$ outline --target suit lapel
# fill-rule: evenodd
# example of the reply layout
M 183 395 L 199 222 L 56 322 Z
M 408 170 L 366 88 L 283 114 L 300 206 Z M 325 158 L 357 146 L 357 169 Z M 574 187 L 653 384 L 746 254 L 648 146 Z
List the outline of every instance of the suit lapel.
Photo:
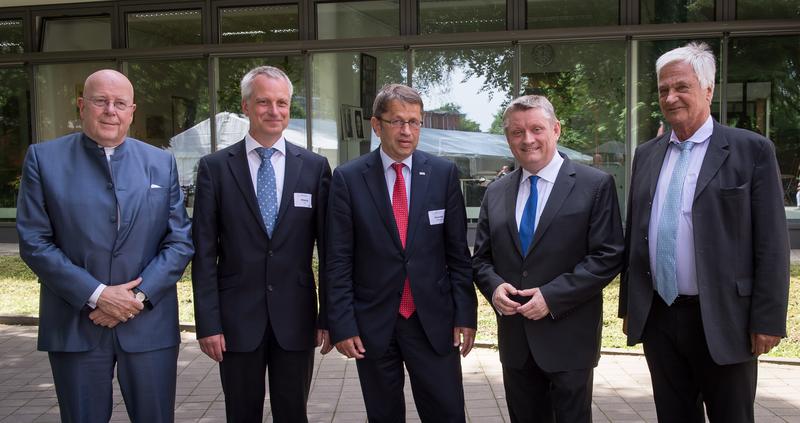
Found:
M 642 163 L 643 166 L 648 179 L 644 181 L 644 186 L 648 186 L 649 194 L 648 199 L 651 203 L 654 197 L 659 177 L 668 149 L 670 133 L 667 133 L 655 143 L 653 154 Z
M 255 217 L 260 226 L 266 235 L 266 230 L 257 201 L 249 169 L 249 165 L 246 154 L 245 140 L 241 140 L 229 153 L 228 165 L 238 188 L 241 192 L 245 202 Z
M 286 147 L 285 164 L 283 187 L 279 211 L 275 228 L 273 232 L 273 239 L 281 226 L 281 222 L 283 221 L 289 207 L 294 200 L 294 192 L 302 171 L 303 163 L 299 153 L 295 151 L 295 147 L 288 142 L 285 143 Z
M 410 200 L 410 210 L 408 222 L 406 245 L 406 250 L 410 250 L 417 227 L 426 223 L 425 214 L 424 206 L 427 202 L 423 201 L 427 198 L 428 183 L 432 175 L 430 166 L 427 159 L 415 151 L 412 158 Z
M 534 236 L 526 256 L 533 250 L 558 213 L 574 186 L 575 182 L 575 169 L 569 158 L 563 157 L 564 160 L 559 171 L 555 182 L 535 229 Z
M 728 148 L 729 146 L 727 141 L 723 134 L 723 129 L 715 120 L 712 134 L 698 177 L 696 184 L 694 196 L 693 200 L 697 198 L 707 186 L 711 180 L 716 174 L 728 156 L 729 152 Z
M 379 151 L 376 149 L 371 154 L 370 160 L 367 161 L 363 174 L 366 185 L 382 221 L 391 238 L 399 250 L 403 249 L 392 210 L 386 185 L 386 181 Z
M 503 200 L 505 204 L 505 208 L 507 227 L 514 245 L 518 253 L 522 258 L 526 255 L 522 252 L 521 241 L 519 237 L 519 230 L 516 221 L 516 203 L 522 171 L 520 167 L 504 178 L 508 178 Z

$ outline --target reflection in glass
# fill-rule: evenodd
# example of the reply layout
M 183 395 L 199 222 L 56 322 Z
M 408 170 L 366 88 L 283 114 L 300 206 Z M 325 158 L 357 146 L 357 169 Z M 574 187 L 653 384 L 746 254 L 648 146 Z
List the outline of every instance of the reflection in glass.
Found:
M 454 161 L 458 167 L 469 219 L 477 219 L 480 204 L 486 187 L 501 174 L 504 167 L 513 168 L 514 160 L 503 134 L 502 123 L 502 112 L 513 97 L 512 76 L 513 49 L 500 47 L 492 48 L 437 49 L 415 51 L 413 83 L 422 95 L 426 110 L 423 115 L 424 125 L 420 132 L 419 149 Z M 378 140 L 372 140 L 375 148 Z
M 370 0 L 370 1 L 322 3 L 317 3 L 317 39 L 325 39 L 355 38 L 395 36 L 400 35 L 399 26 L 399 0 Z
M 726 87 L 727 109 L 727 125 L 747 129 L 761 134 L 772 140 L 775 145 L 784 189 L 784 201 L 787 206 L 797 206 L 796 197 L 800 165 L 800 36 L 732 38 L 730 44 L 728 74 L 728 83 Z M 800 218 L 800 211 L 795 207 L 787 208 L 787 218 Z
M 425 0 L 419 0 L 419 10 L 420 34 L 490 31 L 501 31 L 506 29 L 506 0 L 479 0 L 457 1 Z
M 127 23 L 127 42 L 129 48 L 143 48 L 195 44 L 202 43 L 201 32 L 201 10 L 171 10 L 169 11 L 160 11 L 129 13 L 126 15 Z
M 624 41 L 610 41 L 608 42 L 556 44 L 536 44 L 523 46 L 521 54 L 521 84 L 522 94 L 544 95 L 550 100 L 562 125 L 562 132 L 559 142 L 559 151 L 569 156 L 571 160 L 594 166 L 614 176 L 620 201 L 625 198 L 625 171 L 626 167 L 625 130 L 625 68 L 626 46 Z
M 295 40 L 299 39 L 298 8 L 296 4 L 286 5 L 252 6 L 245 7 L 225 8 L 220 9 L 220 43 L 258 42 Z
M 152 61 L 133 61 L 124 63 L 126 73 L 135 87 L 135 102 L 137 106 L 134 121 L 130 128 L 130 136 L 158 147 L 171 150 L 175 156 L 179 167 L 179 178 L 188 205 L 192 204 L 191 188 L 197 160 L 204 155 L 210 153 L 210 141 L 191 136 L 209 124 L 209 100 L 207 76 L 207 61 L 202 59 L 188 59 L 186 60 Z
M 65 51 L 111 49 L 111 23 L 108 15 L 98 16 L 71 18 L 61 18 L 45 19 L 42 51 L 47 52 Z
M 527 29 L 587 26 L 617 25 L 619 21 L 619 0 L 527 0 Z
M 21 68 L 0 68 L 0 220 L 12 219 L 16 216 L 14 210 L 22 163 L 26 149 L 31 140 L 29 115 L 28 76 L 27 72 Z
M 313 150 L 327 157 L 332 167 L 357 157 L 371 150 L 370 129 L 368 117 L 371 113 L 372 102 L 378 89 L 389 83 L 406 83 L 407 66 L 404 51 L 376 51 L 359 53 L 320 53 L 312 55 L 312 96 L 313 100 L 312 115 L 312 139 Z M 361 137 L 359 137 L 359 124 L 361 129 Z
M 800 19 L 800 3 L 796 0 L 736 0 L 736 19 Z
M 83 62 L 79 63 L 42 65 L 36 67 L 36 114 L 37 138 L 39 142 L 53 139 L 74 132 L 81 131 L 81 123 L 76 99 L 82 95 L 83 87 L 86 78 L 95 71 L 106 68 L 114 68 L 115 64 L 111 62 Z M 133 87 L 137 86 L 136 80 Z
M 655 74 L 655 63 L 659 56 L 672 49 L 686 45 L 690 41 L 705 42 L 710 46 L 717 60 L 717 76 L 715 84 L 719 84 L 720 67 L 720 43 L 719 39 L 694 39 L 692 40 L 635 41 L 633 41 L 637 59 L 634 63 L 632 92 L 634 96 L 635 106 L 632 125 L 632 139 L 636 145 L 643 143 L 670 130 L 669 124 L 664 120 L 659 107 L 657 87 L 657 78 Z M 716 87 L 711 110 L 712 116 L 718 120 L 720 115 L 720 107 L 718 99 L 718 91 Z
M 714 0 L 640 0 L 640 15 L 642 24 L 657 23 L 655 24 L 668 23 L 697 22 L 713 21 L 715 17 Z
M 0 19 L 0 54 L 9 54 L 24 53 L 24 34 L 23 21 L 20 19 Z

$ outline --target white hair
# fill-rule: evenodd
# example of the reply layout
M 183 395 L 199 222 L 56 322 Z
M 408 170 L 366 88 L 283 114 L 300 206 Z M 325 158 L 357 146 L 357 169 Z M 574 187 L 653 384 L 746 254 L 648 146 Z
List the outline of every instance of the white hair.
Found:
M 291 99 L 293 92 L 293 86 L 291 81 L 287 75 L 280 69 L 272 66 L 268 66 L 260 66 L 253 69 L 243 76 L 240 84 L 242 100 L 248 100 L 252 92 L 252 85 L 253 81 L 257 76 L 262 75 L 268 78 L 280 80 L 284 81 L 287 85 L 289 92 L 289 98 Z
M 660 78 L 660 73 L 663 67 L 674 62 L 683 62 L 691 65 L 702 89 L 706 89 L 710 87 L 713 93 L 715 83 L 716 69 L 715 58 L 709 46 L 705 43 L 700 43 L 692 42 L 684 46 L 668 51 L 659 57 L 656 63 L 656 73 Z

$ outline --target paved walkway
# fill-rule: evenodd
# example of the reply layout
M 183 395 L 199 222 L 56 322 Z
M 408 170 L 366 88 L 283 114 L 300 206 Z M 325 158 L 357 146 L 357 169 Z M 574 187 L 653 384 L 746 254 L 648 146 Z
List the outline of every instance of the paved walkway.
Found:
M 36 327 L 0 325 L 0 422 L 59 422 L 59 415 L 47 355 L 36 350 Z M 619 355 L 603 355 L 595 374 L 593 408 L 594 422 L 656 422 L 649 375 L 642 356 Z M 354 361 L 346 359 L 334 351 L 326 356 L 317 356 L 309 403 L 309 421 L 314 422 L 366 422 L 366 417 Z M 193 334 L 186 334 L 179 355 L 176 406 L 176 422 L 224 422 L 224 401 L 219 381 L 218 366 L 200 352 Z M 508 421 L 500 366 L 497 353 L 493 349 L 477 348 L 463 362 L 464 383 L 468 421 L 484 423 Z M 760 367 L 756 410 L 757 422 L 800 422 L 800 366 L 762 363 Z M 120 394 L 115 386 L 115 406 L 112 421 L 128 421 Z M 407 382 L 408 421 L 418 421 Z M 271 421 L 268 402 L 265 408 L 265 421 Z

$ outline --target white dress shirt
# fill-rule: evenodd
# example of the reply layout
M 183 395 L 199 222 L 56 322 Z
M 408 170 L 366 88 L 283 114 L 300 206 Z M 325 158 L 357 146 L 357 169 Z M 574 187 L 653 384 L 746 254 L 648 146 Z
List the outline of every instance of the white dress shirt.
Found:
M 379 151 L 382 163 L 390 201 L 392 203 L 393 197 L 394 186 L 396 179 L 396 172 L 392 166 L 396 161 L 390 157 L 380 147 Z M 410 213 L 410 193 L 411 179 L 412 155 L 410 155 L 401 162 L 403 165 L 402 172 L 405 184 L 406 192 L 407 209 Z
M 556 150 L 556 152 L 550 162 L 535 175 L 540 177 L 537 182 L 537 191 L 538 195 L 537 208 L 535 218 L 536 225 L 537 227 L 543 210 L 549 197 L 559 172 L 564 160 Z M 529 177 L 534 174 L 523 168 L 516 201 L 516 211 L 515 215 L 518 231 L 524 210 L 524 209 L 530 195 L 530 181 Z
M 283 186 L 285 171 L 286 143 L 285 137 L 283 136 L 271 147 L 276 150 L 273 154 L 270 159 L 274 170 L 276 182 L 276 199 L 277 201 L 276 208 L 279 209 L 282 196 Z M 255 192 L 257 192 L 257 182 L 258 170 L 261 164 L 261 157 L 255 149 L 263 146 L 259 144 L 249 133 L 245 135 L 245 144 L 251 179 Z
M 676 272 L 678 288 L 678 293 L 682 295 L 698 295 L 697 278 L 695 263 L 692 214 L 692 209 L 697 180 L 709 143 L 713 130 L 713 119 L 709 116 L 704 124 L 684 142 L 692 142 L 696 144 L 689 152 L 690 156 L 689 163 L 681 195 L 681 211 L 679 216 L 676 243 Z M 651 271 L 654 275 L 658 258 L 656 254 L 657 248 L 658 227 L 666 194 L 674 168 L 680 155 L 680 149 L 677 145 L 680 141 L 673 130 L 670 136 L 670 140 L 660 173 L 653 201 L 648 231 L 648 239 Z

